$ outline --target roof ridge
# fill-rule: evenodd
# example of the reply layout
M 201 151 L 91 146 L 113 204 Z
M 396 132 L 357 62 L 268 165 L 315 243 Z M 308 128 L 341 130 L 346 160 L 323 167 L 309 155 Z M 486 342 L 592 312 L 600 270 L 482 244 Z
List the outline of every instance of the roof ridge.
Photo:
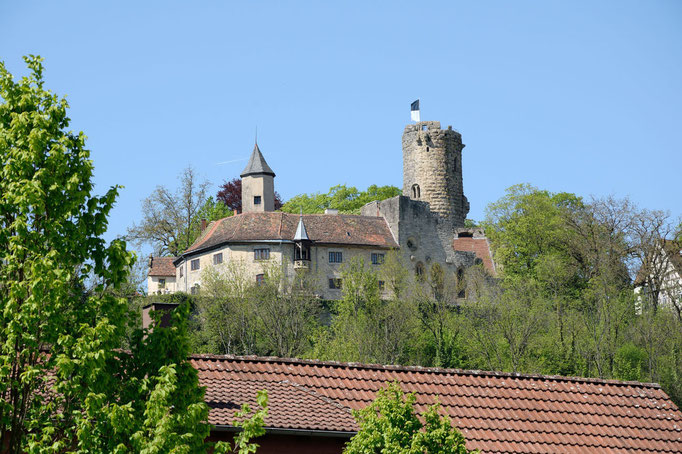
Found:
M 333 367 L 350 367 L 360 369 L 406 371 L 429 373 L 463 375 L 469 375 L 487 377 L 533 379 L 539 379 L 558 382 L 569 382 L 603 384 L 643 388 L 662 389 L 659 383 L 647 383 L 632 381 L 622 381 L 611 379 L 584 377 L 574 377 L 555 375 L 527 374 L 523 373 L 445 368 L 418 366 L 369 364 L 350 362 L 327 361 L 297 358 L 283 358 L 271 356 L 264 357 L 253 355 L 242 356 L 236 355 L 193 354 L 189 357 L 193 359 L 224 360 L 236 360 L 254 362 L 278 362 L 291 364 L 314 365 Z
M 205 229 L 195 243 L 190 246 L 181 256 L 190 251 L 197 249 L 212 235 L 219 225 L 225 218 L 220 219 L 215 221 L 211 221 L 210 228 Z

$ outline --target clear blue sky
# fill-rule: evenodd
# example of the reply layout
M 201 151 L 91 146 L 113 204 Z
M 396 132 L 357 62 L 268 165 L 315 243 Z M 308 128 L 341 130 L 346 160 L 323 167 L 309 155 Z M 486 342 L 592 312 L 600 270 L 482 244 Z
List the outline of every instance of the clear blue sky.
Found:
M 285 200 L 301 192 L 323 191 L 340 182 L 363 189 L 371 184 L 402 186 L 401 137 L 413 99 L 421 98 L 423 120 L 438 120 L 461 131 L 464 143 L 464 189 L 471 203 L 470 218 L 481 220 L 486 204 L 497 199 L 513 184 L 527 182 L 544 189 L 588 195 L 630 196 L 639 206 L 681 214 L 680 175 L 682 168 L 682 1 L 541 1 L 441 2 L 73 2 L 3 1 L 0 5 L 0 57 L 17 77 L 26 73 L 20 56 L 32 53 L 45 57 L 47 87 L 68 97 L 73 128 L 87 133 L 95 165 L 98 194 L 115 184 L 125 185 L 111 220 L 108 238 L 125 233 L 126 227 L 141 217 L 140 202 L 159 184 L 176 187 L 179 172 L 190 163 L 217 188 L 222 181 L 239 175 L 252 149 L 256 125 L 261 149 L 277 175 L 274 184 Z

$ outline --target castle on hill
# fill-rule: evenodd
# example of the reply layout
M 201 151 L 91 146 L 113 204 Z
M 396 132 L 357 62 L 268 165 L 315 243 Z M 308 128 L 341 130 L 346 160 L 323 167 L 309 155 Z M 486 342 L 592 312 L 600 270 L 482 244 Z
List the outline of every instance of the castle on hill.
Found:
M 437 271 L 456 279 L 463 279 L 465 268 L 481 262 L 491 274 L 496 273 L 488 242 L 481 229 L 464 227 L 469 204 L 463 190 L 462 167 L 463 145 L 460 133 L 450 127 L 442 129 L 438 121 L 425 121 L 405 126 L 402 138 L 403 166 L 403 195 L 380 201 L 373 201 L 362 207 L 360 215 L 339 214 L 336 210 L 327 210 L 325 214 L 299 215 L 275 211 L 274 173 L 256 144 L 242 175 L 242 213 L 211 222 L 192 245 L 179 257 L 157 257 L 149 259 L 148 294 L 180 292 L 196 293 L 200 290 L 202 273 L 205 269 L 236 261 L 242 263 L 256 283 L 264 279 L 264 264 L 278 264 L 287 276 L 310 271 L 320 278 L 320 297 L 324 299 L 340 299 L 343 286 L 341 267 L 356 256 L 371 266 L 381 265 L 388 250 L 397 250 L 417 276 Z M 459 296 L 463 298 L 467 295 L 462 291 Z

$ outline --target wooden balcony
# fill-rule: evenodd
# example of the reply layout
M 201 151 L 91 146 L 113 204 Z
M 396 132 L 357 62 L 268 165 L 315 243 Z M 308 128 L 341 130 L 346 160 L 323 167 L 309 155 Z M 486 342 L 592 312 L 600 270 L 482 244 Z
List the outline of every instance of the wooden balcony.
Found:
M 310 260 L 294 260 L 294 269 L 297 270 L 308 270 L 310 267 Z

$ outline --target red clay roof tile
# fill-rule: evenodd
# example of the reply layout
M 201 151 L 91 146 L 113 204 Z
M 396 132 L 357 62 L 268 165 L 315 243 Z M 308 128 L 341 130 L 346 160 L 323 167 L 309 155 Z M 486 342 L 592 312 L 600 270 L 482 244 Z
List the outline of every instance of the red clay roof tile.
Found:
M 211 407 L 210 422 L 230 425 L 235 406 L 255 398 L 257 389 L 269 389 L 271 410 L 267 423 L 268 427 L 354 432 L 357 428 L 348 410 L 362 408 L 370 403 L 378 389 L 388 382 L 398 379 L 406 391 L 417 392 L 417 407 L 423 409 L 438 398 L 444 410 L 465 434 L 470 448 L 478 448 L 485 453 L 497 452 L 550 453 L 573 452 L 682 452 L 682 414 L 657 385 L 590 379 L 524 375 L 411 367 L 367 365 L 270 358 L 199 355 L 191 357 L 202 385 L 207 387 L 207 401 Z
M 151 266 L 149 269 L 148 276 L 176 276 L 176 269 L 173 263 L 176 257 L 151 257 Z
M 477 258 L 481 259 L 486 270 L 494 276 L 496 271 L 489 243 L 487 238 L 460 237 L 453 240 L 453 248 L 455 251 L 470 252 L 474 252 Z

